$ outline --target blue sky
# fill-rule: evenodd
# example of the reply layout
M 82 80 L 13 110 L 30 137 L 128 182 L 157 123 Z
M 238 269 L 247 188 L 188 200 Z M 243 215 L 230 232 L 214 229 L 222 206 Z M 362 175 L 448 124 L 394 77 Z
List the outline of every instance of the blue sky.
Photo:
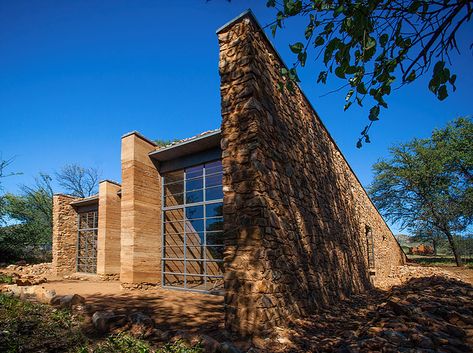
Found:
M 185 0 L 181 1 L 16 1 L 0 1 L 0 154 L 5 158 L 15 157 L 10 169 L 24 174 L 3 179 L 4 191 L 16 192 L 21 183 L 29 184 L 39 172 L 53 173 L 65 164 L 73 163 L 100 168 L 103 178 L 120 180 L 120 136 L 136 129 L 149 138 L 173 139 L 186 137 L 220 126 L 220 107 L 218 61 L 218 44 L 215 30 L 249 7 L 264 26 L 274 18 L 274 11 L 265 7 L 266 1 Z M 366 121 L 366 113 L 355 108 L 343 113 L 344 92 L 322 96 L 342 83 L 334 77 L 326 86 L 314 84 L 322 63 L 311 62 L 301 73 L 302 87 L 363 184 L 368 185 L 372 179 L 371 165 L 380 158 L 388 156 L 388 146 L 417 137 L 425 137 L 457 116 L 472 114 L 471 91 L 473 84 L 472 52 L 469 48 L 473 23 L 469 23 L 460 36 L 459 43 L 463 48 L 462 55 L 453 57 L 457 75 L 457 92 L 441 103 L 426 89 L 427 78 L 391 95 L 388 100 L 389 110 L 382 112 L 381 119 L 371 131 L 372 143 L 359 150 L 354 145 Z M 303 22 L 289 22 L 286 30 L 277 35 L 273 42 L 288 65 L 294 60 L 287 46 L 303 36 Z

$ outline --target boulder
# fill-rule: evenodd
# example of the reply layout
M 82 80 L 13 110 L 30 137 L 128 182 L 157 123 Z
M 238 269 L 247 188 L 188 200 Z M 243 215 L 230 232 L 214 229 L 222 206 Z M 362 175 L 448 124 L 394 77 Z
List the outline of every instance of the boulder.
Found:
M 43 287 L 37 286 L 36 285 L 35 291 L 35 295 L 37 300 L 41 303 L 47 304 L 51 304 L 52 301 L 55 296 L 56 298 L 56 292 L 53 290 L 48 290 Z
M 77 294 L 72 294 L 74 295 L 56 296 L 51 299 L 51 305 L 58 306 L 62 308 L 70 308 L 74 305 L 85 303 L 85 299 L 81 296 Z
M 94 326 L 97 331 L 103 334 L 124 326 L 127 324 L 128 320 L 126 315 L 118 315 L 114 313 L 116 312 L 110 311 L 96 311 L 92 317 L 92 321 Z

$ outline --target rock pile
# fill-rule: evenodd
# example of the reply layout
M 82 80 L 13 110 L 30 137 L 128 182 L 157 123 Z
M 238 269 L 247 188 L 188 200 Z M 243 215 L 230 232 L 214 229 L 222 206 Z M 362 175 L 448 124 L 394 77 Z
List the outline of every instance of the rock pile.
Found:
M 289 330 L 280 330 L 279 336 L 257 343 L 262 352 L 358 352 L 413 352 L 420 353 L 443 352 L 459 353 L 473 352 L 473 287 L 465 283 L 439 276 L 435 276 L 428 278 L 414 278 L 404 285 L 393 288 L 389 291 L 356 296 L 347 301 L 314 315 L 307 319 L 295 322 Z

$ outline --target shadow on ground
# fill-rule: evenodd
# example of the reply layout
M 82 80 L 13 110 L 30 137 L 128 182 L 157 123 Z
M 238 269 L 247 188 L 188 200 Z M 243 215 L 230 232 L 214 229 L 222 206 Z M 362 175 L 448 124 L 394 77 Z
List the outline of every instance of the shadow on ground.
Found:
M 352 296 L 350 299 L 302 320 L 292 323 L 288 329 L 282 329 L 278 339 L 259 340 L 259 344 L 267 352 L 429 352 L 473 352 L 473 287 L 466 283 L 437 276 L 413 279 L 401 286 L 394 287 L 389 292 L 375 291 L 368 294 Z

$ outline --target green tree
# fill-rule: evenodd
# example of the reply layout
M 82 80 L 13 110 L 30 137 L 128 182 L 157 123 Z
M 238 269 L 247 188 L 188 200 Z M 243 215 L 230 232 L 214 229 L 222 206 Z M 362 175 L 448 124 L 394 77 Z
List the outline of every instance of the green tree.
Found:
M 290 49 L 298 57 L 291 69 L 281 68 L 282 79 L 278 86 L 293 91 L 294 82 L 299 82 L 297 71 L 298 66 L 304 67 L 311 53 L 318 61 L 320 57 L 326 67 L 318 75 L 317 82 L 325 84 L 328 76 L 334 74 L 346 83 L 339 89 L 346 89 L 344 111 L 355 103 L 361 106 L 369 101 L 369 122 L 363 130 L 357 143 L 357 147 L 370 142 L 368 133 L 374 121 L 379 119 L 382 108 L 388 108 L 386 98 L 396 89 L 413 82 L 426 73 L 432 74 L 428 87 L 439 100 L 443 100 L 448 96 L 449 90 L 455 91 L 456 75 L 450 72 L 452 51 L 461 52 L 456 39 L 461 29 L 466 31 L 465 24 L 469 22 L 473 13 L 472 0 L 449 0 L 439 1 L 417 0 L 398 1 L 382 0 L 337 0 L 268 0 L 267 6 L 276 9 L 276 19 L 270 25 L 273 36 L 284 26 L 289 18 L 302 17 L 307 21 L 302 40 L 290 45 Z
M 45 246 L 50 246 L 52 242 L 52 198 L 53 194 L 51 184 L 52 178 L 45 174 L 40 174 L 35 180 L 34 186 L 21 186 L 21 195 L 6 194 L 4 198 L 5 204 L 4 210 L 7 220 L 6 224 L 0 228 L 0 250 L 1 258 L 8 261 L 17 260 L 20 258 L 33 258 L 38 250 Z
M 447 239 L 458 266 L 461 262 L 454 239 L 454 235 L 467 231 L 473 219 L 473 124 L 469 118 L 459 118 L 448 124 L 444 129 L 435 130 L 430 138 L 416 140 L 390 148 L 390 159 L 380 161 L 373 166 L 375 177 L 370 189 L 370 193 L 374 202 L 386 218 L 399 224 L 403 228 L 407 228 L 414 234 L 429 228 L 434 232 L 441 233 Z

